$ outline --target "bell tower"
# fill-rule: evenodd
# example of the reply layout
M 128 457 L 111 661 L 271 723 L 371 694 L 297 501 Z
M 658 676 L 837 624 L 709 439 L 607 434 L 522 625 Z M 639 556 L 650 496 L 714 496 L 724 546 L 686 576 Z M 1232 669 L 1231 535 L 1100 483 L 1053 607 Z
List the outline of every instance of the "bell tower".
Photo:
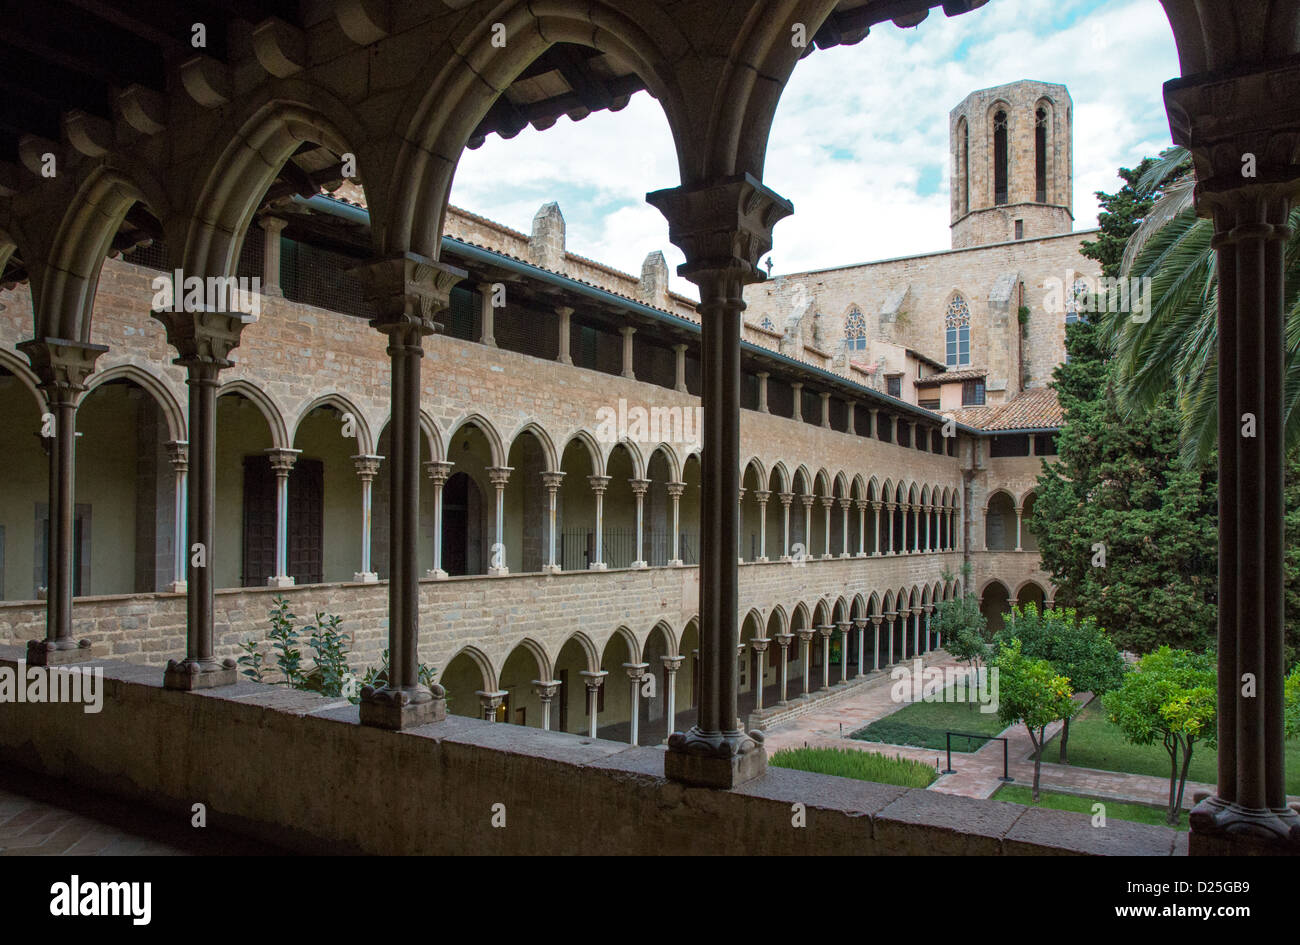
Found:
M 1072 230 L 1072 101 L 1065 85 L 1025 80 L 971 93 L 950 113 L 951 191 L 951 244 L 953 249 L 1067 233 Z

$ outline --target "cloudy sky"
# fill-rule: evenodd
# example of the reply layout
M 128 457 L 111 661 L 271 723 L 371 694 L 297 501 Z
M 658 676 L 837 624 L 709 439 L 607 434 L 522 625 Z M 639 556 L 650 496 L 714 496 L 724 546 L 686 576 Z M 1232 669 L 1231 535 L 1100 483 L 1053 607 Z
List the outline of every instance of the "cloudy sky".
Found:
M 1074 103 L 1074 212 L 1076 229 L 1096 226 L 1096 191 L 1118 189 L 1117 167 L 1133 165 L 1169 145 L 1169 130 L 1161 98 L 1161 83 L 1179 74 L 1175 46 L 1160 5 L 1154 0 L 991 0 L 984 8 L 949 19 L 937 9 L 914 30 L 881 23 L 859 45 L 815 52 L 799 64 L 780 104 L 769 145 L 764 182 L 794 203 L 796 214 L 777 225 L 772 256 L 777 274 L 945 249 L 949 247 L 948 112 L 971 91 L 1027 78 L 1066 84 Z M 527 233 L 539 205 L 557 199 L 567 222 L 568 249 L 635 274 L 648 251 L 663 249 L 673 271 L 673 289 L 695 297 L 694 288 L 674 274 L 682 255 L 668 242 L 666 220 L 643 200 L 645 192 L 679 183 L 667 124 L 656 101 L 643 91 L 620 113 L 597 113 L 576 124 L 564 118 L 546 133 L 527 129 L 509 142 L 492 135 L 480 150 L 465 153 L 457 173 L 451 202 Z

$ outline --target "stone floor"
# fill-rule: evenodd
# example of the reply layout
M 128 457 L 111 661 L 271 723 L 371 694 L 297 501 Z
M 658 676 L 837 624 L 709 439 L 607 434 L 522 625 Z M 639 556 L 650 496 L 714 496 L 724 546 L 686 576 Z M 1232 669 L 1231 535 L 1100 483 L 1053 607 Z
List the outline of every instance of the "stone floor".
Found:
M 168 815 L 142 805 L 132 805 L 56 781 L 11 771 L 0 777 L 0 856 L 232 855 L 283 855 L 286 851 L 208 827 L 201 830 L 192 827 L 187 817 Z

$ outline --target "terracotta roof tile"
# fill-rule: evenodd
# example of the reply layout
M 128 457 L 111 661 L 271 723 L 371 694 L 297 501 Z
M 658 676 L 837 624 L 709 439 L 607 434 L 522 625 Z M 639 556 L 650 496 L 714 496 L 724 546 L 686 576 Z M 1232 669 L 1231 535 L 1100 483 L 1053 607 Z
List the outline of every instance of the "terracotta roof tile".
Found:
M 959 371 L 949 371 L 927 376 L 916 381 L 914 386 L 921 387 L 934 386 L 961 381 L 983 378 L 987 376 L 987 370 L 981 369 L 967 369 Z
M 1057 429 L 1063 425 L 1063 412 L 1054 390 L 1049 387 L 1027 389 L 1005 404 L 963 408 L 953 412 L 956 419 L 971 426 L 988 431 L 1024 429 Z

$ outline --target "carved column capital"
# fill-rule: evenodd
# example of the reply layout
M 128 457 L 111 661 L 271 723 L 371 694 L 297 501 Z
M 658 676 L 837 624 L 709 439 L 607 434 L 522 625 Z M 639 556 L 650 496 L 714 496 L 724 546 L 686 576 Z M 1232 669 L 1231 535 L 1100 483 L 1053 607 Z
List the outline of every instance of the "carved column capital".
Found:
M 513 471 L 513 467 L 489 467 L 485 470 L 487 473 L 491 484 L 495 487 L 504 488 L 508 483 L 510 475 Z
M 447 461 L 432 461 L 425 464 L 426 473 L 429 479 L 436 485 L 444 485 L 451 474 L 454 463 Z
M 561 683 L 557 680 L 533 680 L 532 684 L 534 692 L 544 704 L 548 702 L 558 693 Z
M 350 270 L 361 281 L 365 302 L 374 309 L 375 316 L 371 321 L 372 327 L 396 339 L 401 335 L 408 344 L 411 336 L 418 337 L 434 333 L 437 329 L 434 317 L 449 306 L 451 288 L 468 276 L 466 271 L 414 253 L 404 253 L 362 264 Z
M 668 482 L 665 487 L 668 495 L 675 498 L 681 497 L 684 493 L 686 486 L 686 482 Z
M 771 496 L 771 492 L 767 490 L 755 490 L 754 497 L 759 505 L 766 505 Z
M 801 642 L 807 643 L 811 641 L 816 631 L 812 629 L 799 629 L 796 633 Z
M 624 663 L 622 666 L 626 672 L 630 680 L 634 682 L 640 681 L 644 676 L 650 664 L 643 662 L 636 663 Z
M 782 505 L 787 508 L 792 504 L 795 494 L 790 492 L 780 492 L 778 496 Z
M 815 496 L 808 494 L 801 494 L 800 499 L 805 509 L 810 509 L 814 502 Z
M 750 645 L 754 651 L 760 654 L 760 655 L 765 652 L 772 640 L 765 638 L 751 638 Z
M 215 378 L 217 372 L 233 365 L 229 353 L 238 346 L 243 329 L 255 320 L 254 316 L 236 312 L 155 310 L 150 315 L 164 325 L 168 342 L 179 354 L 174 363 Z
M 595 692 L 599 689 L 608 675 L 608 671 L 601 670 L 597 671 L 583 670 L 578 673 L 583 677 L 584 683 L 589 692 Z
M 647 194 L 646 201 L 661 211 L 669 221 L 669 240 L 682 250 L 688 261 L 677 270 L 680 276 L 698 285 L 712 279 L 731 278 L 745 284 L 763 281 L 764 275 L 757 265 L 759 259 L 772 248 L 772 228 L 779 220 L 793 213 L 793 205 L 747 173 L 731 177 L 719 178 L 691 186 L 666 189 Z
M 672 656 L 664 656 L 660 657 L 664 669 L 668 672 L 677 672 L 681 668 L 684 658 L 682 655 L 674 655 Z
M 828 637 L 832 635 L 835 630 L 835 626 L 827 624 L 828 625 L 819 625 L 814 629 L 824 637 Z
M 641 496 L 645 495 L 651 483 L 650 479 L 642 479 L 634 478 L 628 480 L 634 495 Z
M 773 640 L 780 646 L 784 648 L 793 642 L 794 638 L 794 634 L 789 632 L 780 633 L 774 634 Z
M 93 371 L 97 358 L 108 350 L 107 346 L 53 338 L 27 340 L 16 345 L 27 357 L 40 382 L 40 387 L 51 405 L 63 402 L 73 403 L 78 395 L 86 390 L 85 381 Z
M 589 475 L 588 480 L 593 492 L 599 495 L 603 495 L 607 489 L 608 485 L 611 480 L 611 476 Z
M 278 476 L 288 476 L 302 451 L 295 449 L 271 448 L 264 451 L 269 459 L 272 468 Z
M 175 472 L 184 473 L 188 471 L 189 441 L 179 440 L 177 441 L 169 441 L 164 444 L 168 454 L 168 459 Z
M 373 481 L 379 472 L 383 456 L 368 454 L 360 454 L 352 457 L 357 475 L 363 481 Z
M 562 484 L 565 473 L 561 471 L 553 472 L 541 472 L 541 477 L 544 485 L 550 493 L 557 490 Z

